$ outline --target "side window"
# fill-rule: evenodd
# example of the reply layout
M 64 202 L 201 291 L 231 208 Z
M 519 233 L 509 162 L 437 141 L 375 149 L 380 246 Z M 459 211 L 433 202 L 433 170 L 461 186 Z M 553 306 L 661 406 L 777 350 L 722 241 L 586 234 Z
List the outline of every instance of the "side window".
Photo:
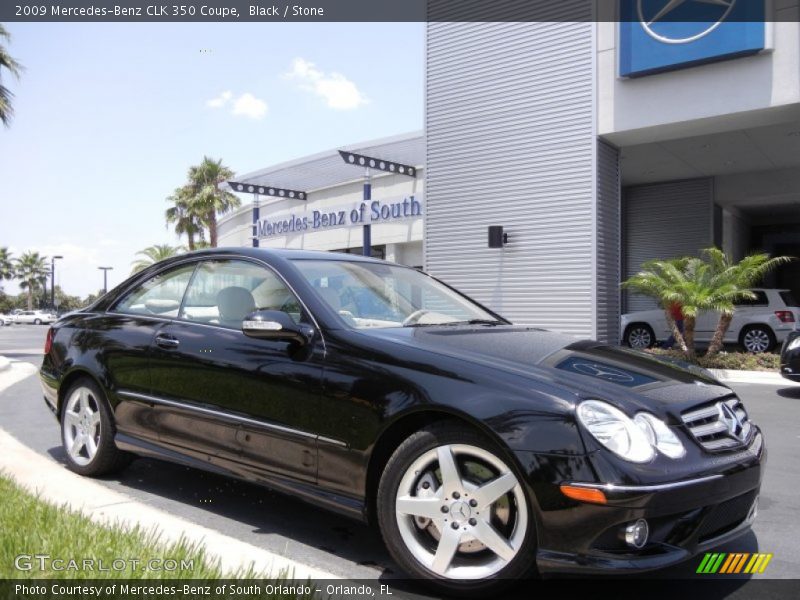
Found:
M 737 306 L 768 306 L 768 299 L 766 293 L 763 291 L 754 291 L 755 298 L 749 299 L 751 298 L 741 300 L 736 302 Z
M 278 277 L 268 269 L 246 261 L 230 260 L 218 260 L 201 262 L 187 292 L 180 318 L 200 323 L 213 324 L 235 329 L 240 329 L 246 316 L 257 310 L 276 310 L 288 313 L 295 322 L 300 322 L 302 310 L 298 300 Z
M 152 315 L 168 318 L 177 318 L 183 296 L 195 267 L 194 263 L 189 265 L 185 265 L 155 276 L 137 287 L 113 307 L 112 312 Z

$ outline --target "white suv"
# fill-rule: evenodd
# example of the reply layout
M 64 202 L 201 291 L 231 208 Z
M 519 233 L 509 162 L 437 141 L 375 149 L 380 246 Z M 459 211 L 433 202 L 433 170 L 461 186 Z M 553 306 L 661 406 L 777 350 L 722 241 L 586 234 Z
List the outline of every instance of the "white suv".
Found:
M 24 323 L 40 325 L 41 324 L 47 324 L 55 322 L 58 318 L 56 315 L 49 312 L 38 310 L 31 311 L 22 311 L 14 315 L 14 323 L 19 324 Z
M 800 322 L 800 307 L 789 290 L 769 289 L 752 289 L 757 298 L 740 302 L 737 306 L 730 326 L 723 341 L 729 344 L 739 343 L 746 351 L 755 353 L 771 351 L 778 343 L 782 343 L 790 332 L 795 330 Z M 668 339 L 670 335 L 663 310 L 658 309 L 624 314 L 621 319 L 622 343 L 634 348 L 648 348 Z M 696 320 L 695 339 L 699 342 L 711 342 L 720 314 L 712 311 L 702 311 Z

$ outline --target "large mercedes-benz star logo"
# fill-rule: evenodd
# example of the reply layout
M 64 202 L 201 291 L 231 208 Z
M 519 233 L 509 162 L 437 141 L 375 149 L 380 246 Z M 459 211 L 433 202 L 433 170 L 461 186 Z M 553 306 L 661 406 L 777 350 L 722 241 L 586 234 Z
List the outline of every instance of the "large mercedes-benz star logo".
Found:
M 572 369 L 580 373 L 618 383 L 628 383 L 634 381 L 634 377 L 622 370 L 595 363 L 574 363 Z
M 744 429 L 740 419 L 733 409 L 731 409 L 726 403 L 720 403 L 718 406 L 718 420 L 724 423 L 730 435 L 740 441 L 743 441 L 743 433 Z
M 667 0 L 661 9 L 652 14 L 646 15 L 643 6 L 644 0 L 638 0 L 638 16 L 643 28 L 653 38 L 664 43 L 675 44 L 685 44 L 699 39 L 709 34 L 721 25 L 727 19 L 737 0 Z M 668 31 L 660 31 L 658 24 L 686 2 L 691 2 L 719 6 L 718 17 L 714 22 L 697 22 L 698 31 L 689 35 L 685 35 L 685 30 L 680 36 L 670 35 Z

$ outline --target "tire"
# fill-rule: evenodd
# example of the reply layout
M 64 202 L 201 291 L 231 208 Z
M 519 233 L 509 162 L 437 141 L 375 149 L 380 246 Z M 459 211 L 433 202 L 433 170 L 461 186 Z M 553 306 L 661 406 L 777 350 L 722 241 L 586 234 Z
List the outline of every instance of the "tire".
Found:
M 626 328 L 624 336 L 624 341 L 627 346 L 637 349 L 644 349 L 653 347 L 657 341 L 653 330 L 647 323 L 632 323 Z
M 34 325 L 41 325 L 42 323 L 41 319 L 38 319 L 38 318 L 33 321 Z
M 481 596 L 501 590 L 515 580 L 535 573 L 536 539 L 535 518 L 526 487 L 513 466 L 495 444 L 471 429 L 456 424 L 447 423 L 430 426 L 411 435 L 395 451 L 387 463 L 380 481 L 376 503 L 380 529 L 387 548 L 399 565 L 411 576 L 424 580 L 437 591 L 464 596 Z M 443 479 L 440 460 L 446 460 L 455 458 Z M 419 510 L 430 517 L 397 510 L 402 501 L 409 510 Z M 479 491 L 489 481 L 500 494 L 493 499 L 492 490 Z M 466 567 L 474 570 L 469 574 L 465 572 Z M 498 548 L 500 553 L 489 548 Z
M 769 352 L 776 347 L 776 339 L 774 334 L 770 327 L 766 325 L 750 325 L 743 328 L 740 334 L 739 343 L 746 352 L 757 353 Z
M 68 469 L 85 476 L 101 476 L 121 470 L 130 463 L 132 456 L 118 449 L 114 442 L 115 428 L 111 411 L 104 393 L 92 379 L 82 378 L 75 382 L 64 397 L 61 413 L 61 426 L 62 444 L 65 452 Z M 85 441 L 80 442 L 81 435 Z

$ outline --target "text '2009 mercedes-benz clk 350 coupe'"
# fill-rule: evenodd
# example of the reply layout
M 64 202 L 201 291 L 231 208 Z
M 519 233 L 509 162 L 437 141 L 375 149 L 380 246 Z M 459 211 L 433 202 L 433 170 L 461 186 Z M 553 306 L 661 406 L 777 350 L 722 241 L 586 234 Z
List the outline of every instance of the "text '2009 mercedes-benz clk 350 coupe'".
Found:
M 392 556 L 407 573 L 448 592 L 485 592 L 532 573 L 641 571 L 668 566 L 747 531 L 754 517 L 765 458 L 764 438 L 735 393 L 701 369 L 655 359 L 642 353 L 511 323 L 439 281 L 413 269 L 373 259 L 326 253 L 237 248 L 206 250 L 169 259 L 135 275 L 88 308 L 66 316 L 49 329 L 41 375 L 46 401 L 58 418 L 69 468 L 90 477 L 121 469 L 135 455 L 162 458 L 256 482 L 377 525 Z

